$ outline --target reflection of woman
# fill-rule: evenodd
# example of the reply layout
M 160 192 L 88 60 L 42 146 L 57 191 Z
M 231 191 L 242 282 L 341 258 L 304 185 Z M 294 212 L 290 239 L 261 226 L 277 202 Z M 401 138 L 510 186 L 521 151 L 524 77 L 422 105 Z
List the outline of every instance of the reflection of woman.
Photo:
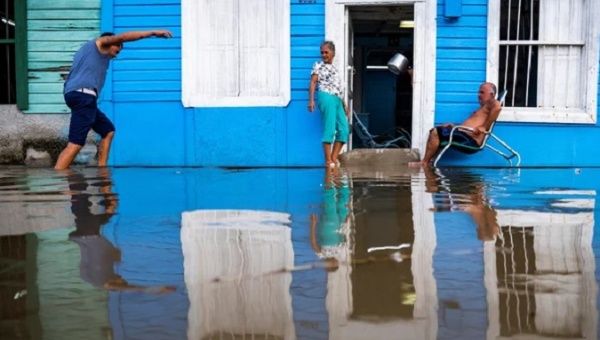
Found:
M 335 167 L 338 163 L 338 157 L 343 146 L 348 141 L 349 127 L 348 123 L 349 115 L 348 109 L 342 99 L 342 88 L 339 73 L 336 67 L 332 64 L 335 54 L 335 45 L 330 41 L 326 41 L 321 44 L 320 49 L 322 60 L 314 64 L 311 74 L 311 78 L 309 90 L 309 98 L 308 111 L 313 112 L 315 105 L 314 96 L 316 88 L 318 91 L 318 107 L 322 114 L 323 128 L 322 140 L 325 160 L 327 167 Z
M 349 216 L 348 206 L 350 197 L 350 189 L 347 183 L 335 183 L 336 177 L 336 169 L 326 169 L 327 174 L 324 192 L 323 193 L 323 207 L 319 218 L 316 214 L 311 214 L 311 245 L 313 249 L 319 257 L 329 259 L 336 258 L 341 250 L 345 240 L 342 230 L 343 226 L 348 222 Z

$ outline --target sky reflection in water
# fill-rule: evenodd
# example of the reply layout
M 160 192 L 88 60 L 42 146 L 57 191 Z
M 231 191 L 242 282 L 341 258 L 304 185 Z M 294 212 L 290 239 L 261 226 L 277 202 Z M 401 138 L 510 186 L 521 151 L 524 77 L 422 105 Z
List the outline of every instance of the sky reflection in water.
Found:
M 600 169 L 480 169 L 404 170 L 381 172 L 311 169 L 264 169 L 256 170 L 115 168 L 111 169 L 86 168 L 60 173 L 48 169 L 0 168 L 0 333 L 3 338 L 111 338 L 194 339 L 214 338 L 349 339 L 382 338 L 430 339 L 519 337 L 527 334 L 533 338 L 561 337 L 598 338 L 597 294 L 599 238 L 594 232 Z

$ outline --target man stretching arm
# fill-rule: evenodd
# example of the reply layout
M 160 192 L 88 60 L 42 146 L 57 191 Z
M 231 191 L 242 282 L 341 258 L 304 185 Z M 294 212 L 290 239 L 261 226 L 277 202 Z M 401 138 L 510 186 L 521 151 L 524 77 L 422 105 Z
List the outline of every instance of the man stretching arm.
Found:
M 71 110 L 71 117 L 69 129 L 68 144 L 60 154 L 54 168 L 58 170 L 68 168 L 85 143 L 89 129 L 93 130 L 102 137 L 98 149 L 98 166 L 106 166 L 109 152 L 115 129 L 113 124 L 97 106 L 97 98 L 103 86 L 110 60 L 116 57 L 123 48 L 123 43 L 153 37 L 169 38 L 173 36 L 168 30 L 152 30 L 148 31 L 134 31 L 121 33 L 116 35 L 110 32 L 104 33 L 98 38 L 88 41 L 75 54 L 70 72 L 64 85 L 64 96 L 66 104 Z

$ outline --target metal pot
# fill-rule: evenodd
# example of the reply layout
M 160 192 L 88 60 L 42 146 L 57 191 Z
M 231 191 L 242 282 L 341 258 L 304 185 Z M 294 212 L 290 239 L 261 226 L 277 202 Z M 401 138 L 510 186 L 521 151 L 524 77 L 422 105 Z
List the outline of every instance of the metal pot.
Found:
M 397 75 L 407 70 L 409 62 L 407 58 L 403 55 L 401 53 L 397 53 L 388 61 L 387 65 L 388 69 L 393 73 Z

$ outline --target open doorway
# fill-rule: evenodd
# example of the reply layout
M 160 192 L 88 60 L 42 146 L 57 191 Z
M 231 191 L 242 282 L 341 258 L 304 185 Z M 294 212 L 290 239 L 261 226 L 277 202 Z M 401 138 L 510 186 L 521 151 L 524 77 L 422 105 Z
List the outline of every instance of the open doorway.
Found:
M 412 130 L 413 102 L 412 73 L 414 44 L 414 5 L 397 5 L 395 6 L 356 6 L 348 7 L 348 23 L 351 45 L 352 65 L 353 71 L 352 80 L 352 109 L 357 113 L 358 117 L 371 134 L 380 136 L 383 140 L 396 138 L 400 133 L 408 134 L 410 142 L 410 134 Z M 388 70 L 387 63 L 396 53 L 400 53 L 408 59 L 408 69 L 396 75 Z M 353 133 L 352 147 L 355 149 L 369 147 L 361 137 L 359 133 Z M 407 142 L 396 146 L 411 148 Z

